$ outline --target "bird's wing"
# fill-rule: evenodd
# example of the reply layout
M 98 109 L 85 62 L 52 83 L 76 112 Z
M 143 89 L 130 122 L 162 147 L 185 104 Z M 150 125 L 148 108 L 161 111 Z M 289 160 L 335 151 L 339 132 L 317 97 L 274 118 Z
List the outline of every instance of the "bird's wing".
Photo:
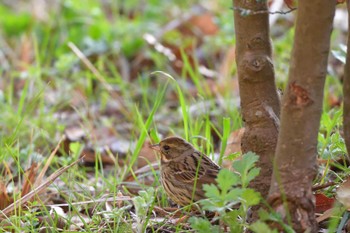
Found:
M 182 162 L 174 163 L 174 178 L 180 182 L 189 183 L 193 183 L 197 177 L 197 183 L 205 184 L 206 183 L 216 183 L 215 180 L 220 169 L 221 168 L 212 161 L 205 155 L 197 151 L 189 156 L 185 157 Z

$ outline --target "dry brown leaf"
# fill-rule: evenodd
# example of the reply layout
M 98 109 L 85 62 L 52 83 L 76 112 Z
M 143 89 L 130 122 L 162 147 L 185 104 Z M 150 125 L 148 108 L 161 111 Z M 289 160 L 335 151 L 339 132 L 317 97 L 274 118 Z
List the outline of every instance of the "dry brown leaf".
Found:
M 38 186 L 42 183 L 42 179 L 48 168 L 50 164 L 53 157 L 57 151 L 62 140 L 64 140 L 64 136 L 57 145 L 55 149 L 51 154 L 44 167 L 41 171 L 38 177 L 37 176 L 38 169 L 40 165 L 36 163 L 33 163 L 29 169 L 25 171 L 24 175 L 23 176 L 23 180 L 24 180 L 21 191 L 21 196 L 22 198 L 28 194 L 29 194 L 32 189 Z M 3 209 L 7 207 L 12 203 L 13 205 L 13 198 L 10 198 L 7 193 L 6 185 L 4 183 L 0 182 L 0 208 Z
M 55 148 L 51 153 L 45 165 L 39 174 L 38 177 L 35 182 L 33 187 L 35 188 L 39 186 L 42 182 L 44 176 L 46 172 L 50 165 L 53 158 L 57 152 L 62 142 L 63 141 L 65 140 L 65 136 L 62 136 Z
M 335 207 L 327 210 L 321 215 L 316 218 L 316 221 L 319 223 L 333 216 L 333 214 L 339 212 L 339 210 L 336 210 L 341 207 Z
M 57 214 L 54 214 L 54 213 L 49 216 L 38 216 L 38 222 L 45 227 L 40 228 L 39 232 L 54 232 L 61 231 L 67 227 L 67 223 L 66 219 Z M 50 229 L 54 230 L 52 231 L 48 230 Z M 50 226 L 48 227 L 45 226 Z
M 288 8 L 292 9 L 296 7 L 297 4 L 295 0 L 284 0 L 285 4 L 289 7 Z
M 75 142 L 83 140 L 86 136 L 85 130 L 80 127 L 74 126 L 66 128 L 64 132 L 67 140 L 69 140 L 71 142 Z
M 31 188 L 32 189 L 37 173 L 39 167 L 37 163 L 33 163 L 30 168 L 30 169 L 25 172 L 24 176 L 24 180 L 22 188 L 21 196 L 23 196 L 30 192 Z
M 97 153 L 94 148 L 87 146 L 85 146 L 82 151 L 81 153 L 81 157 L 84 157 L 84 159 L 83 163 L 87 165 L 88 165 L 92 164 L 93 166 L 95 164 L 97 159 L 96 157 L 96 153 Z M 104 147 L 104 149 L 102 149 L 98 152 L 100 156 L 102 164 L 105 165 L 115 165 L 116 161 L 115 157 L 112 157 L 110 153 L 108 153 L 108 148 L 107 151 Z M 121 161 L 119 161 L 118 162 L 121 166 Z
M 241 140 L 245 130 L 245 128 L 240 128 L 240 129 L 233 131 L 230 135 L 228 139 L 227 146 L 224 155 L 226 156 L 233 153 L 240 152 L 241 152 Z
M 190 20 L 189 23 L 196 27 L 205 35 L 216 35 L 219 30 L 218 26 L 214 23 L 214 16 L 209 12 L 205 12 L 204 14 L 198 15 L 193 16 Z
M 82 158 L 79 159 L 71 164 L 60 169 L 47 178 L 46 181 L 27 194 L 23 196 L 10 205 L 3 209 L 0 218 L 0 220 L 7 217 L 15 208 L 18 208 L 23 205 L 30 200 L 35 196 L 36 196 L 43 192 L 50 184 L 67 170 L 71 167 L 78 163 L 78 162 L 82 160 Z
M 23 36 L 21 39 L 20 55 L 19 62 L 19 68 L 22 72 L 23 71 L 27 70 L 28 66 L 32 63 L 33 59 L 34 50 L 32 38 L 31 36 Z
M 316 210 L 315 208 L 316 213 L 321 213 L 326 211 L 332 208 L 334 204 L 335 200 L 334 198 L 330 198 L 321 193 L 317 193 L 316 195 L 315 193 L 316 205 Z
M 225 156 L 229 156 L 229 155 L 234 153 L 241 152 L 241 139 L 243 135 L 245 129 L 243 128 L 236 130 L 231 133 L 228 139 L 226 149 L 224 155 Z M 224 159 L 223 162 L 222 166 L 229 169 L 232 167 L 232 160 Z
M 337 195 L 337 200 L 341 203 L 349 210 L 350 210 L 350 179 L 348 178 L 338 189 L 336 193 Z
M 157 162 L 153 162 L 152 164 L 148 164 L 143 167 L 140 168 L 133 172 L 133 174 L 129 174 L 124 180 L 125 181 L 130 182 L 135 180 L 134 176 L 142 176 L 147 173 L 151 172 L 153 170 L 157 171 L 158 169 L 159 171 L 159 163 Z
M 2 209 L 9 205 L 9 204 L 13 202 L 13 198 L 10 198 L 7 192 L 6 185 L 2 182 L 4 181 L 0 180 L 0 209 Z
M 345 2 L 345 0 L 336 0 L 337 4 L 341 4 Z
M 77 215 L 72 216 L 71 220 L 70 218 L 71 223 L 69 229 L 71 231 L 79 231 L 85 226 L 83 225 L 88 225 L 92 222 L 92 218 L 84 214 L 80 213 L 79 212 L 79 216 Z
M 143 166 L 148 166 L 148 165 L 153 163 L 153 162 L 157 161 L 156 153 L 150 148 L 151 142 L 148 140 L 146 140 L 143 146 L 140 151 L 137 162 L 137 167 L 140 168 L 145 167 Z
M 227 84 L 231 79 L 232 79 L 231 74 L 232 67 L 235 62 L 236 56 L 235 58 L 236 52 L 236 48 L 235 46 L 231 46 L 231 47 L 227 49 L 223 59 L 222 59 L 219 71 L 220 75 L 219 83 Z

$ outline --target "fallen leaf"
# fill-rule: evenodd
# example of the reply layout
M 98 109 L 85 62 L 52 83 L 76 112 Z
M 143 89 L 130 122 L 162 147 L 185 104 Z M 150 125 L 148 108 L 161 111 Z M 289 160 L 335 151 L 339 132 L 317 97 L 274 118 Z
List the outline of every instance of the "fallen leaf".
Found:
M 322 213 L 329 209 L 331 209 L 333 207 L 335 200 L 334 198 L 330 198 L 321 193 L 317 193 L 316 195 L 315 193 L 316 203 L 316 212 L 318 213 Z
M 2 210 L 2 215 L 0 215 L 0 220 L 4 218 L 4 217 L 8 217 L 7 215 L 17 208 L 18 208 L 26 203 L 34 197 L 43 192 L 50 184 L 67 170 L 78 163 L 81 159 L 80 159 L 67 166 L 61 168 L 48 177 L 43 183 L 34 189 L 30 192 L 18 199 L 10 205 L 6 207 L 6 208 Z
M 189 22 L 190 23 L 197 28 L 205 35 L 216 35 L 219 30 L 218 26 L 214 23 L 214 16 L 209 12 L 204 12 L 204 13 L 200 15 L 196 15 L 191 18 Z
M 350 208 L 350 179 L 348 178 L 338 189 L 336 193 L 337 195 L 337 200 L 342 204 L 349 210 Z
M 230 135 L 228 139 L 227 146 L 224 154 L 227 156 L 228 155 L 233 154 L 231 153 L 241 152 L 241 140 L 245 130 L 245 128 L 240 128 L 240 129 L 233 131 Z

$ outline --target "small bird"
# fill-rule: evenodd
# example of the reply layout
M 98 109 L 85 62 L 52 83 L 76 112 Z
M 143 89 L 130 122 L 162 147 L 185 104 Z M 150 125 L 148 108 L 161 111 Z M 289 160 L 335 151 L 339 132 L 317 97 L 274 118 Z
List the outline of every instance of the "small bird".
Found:
M 203 187 L 203 184 L 216 184 L 216 179 L 220 169 L 220 167 L 204 154 L 195 149 L 193 146 L 182 138 L 173 136 L 164 139 L 158 144 L 152 145 L 151 148 L 160 152 L 161 156 L 161 182 L 167 195 L 172 201 L 181 206 L 185 206 L 205 198 Z

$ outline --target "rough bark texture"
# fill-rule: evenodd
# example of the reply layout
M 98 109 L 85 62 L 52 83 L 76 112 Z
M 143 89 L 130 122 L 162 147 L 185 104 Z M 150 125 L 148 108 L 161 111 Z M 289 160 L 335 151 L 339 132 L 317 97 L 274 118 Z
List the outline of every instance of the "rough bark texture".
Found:
M 314 199 L 311 188 L 316 171 L 317 138 L 322 107 L 324 82 L 327 71 L 327 63 L 332 25 L 336 1 L 302 0 L 298 2 L 298 7 L 295 36 L 289 74 L 288 84 L 282 102 L 281 123 L 275 158 L 275 167 L 269 195 L 269 202 L 274 209 L 281 214 L 287 222 L 291 221 L 296 232 L 303 232 L 307 231 L 317 232 L 317 226 L 314 213 Z
M 344 78 L 343 89 L 344 100 L 343 111 L 343 117 L 344 135 L 347 151 L 349 157 L 350 151 L 350 34 L 348 31 L 347 52 L 346 61 Z M 347 4 L 349 15 L 350 15 L 350 3 L 348 0 Z M 349 22 L 348 23 L 350 28 L 350 17 L 349 18 Z
M 279 99 L 275 84 L 274 68 L 271 57 L 272 51 L 269 35 L 268 10 L 266 1 L 261 1 L 233 0 L 234 9 L 234 17 L 236 41 L 236 58 L 240 93 L 242 117 L 245 124 L 245 131 L 242 140 L 242 152 L 254 151 L 260 158 L 257 166 L 261 168 L 260 174 L 251 184 L 252 187 L 260 192 L 265 197 L 267 197 L 272 173 L 272 164 L 278 133 L 280 108 L 279 103 Z M 240 13 L 242 9 L 251 11 L 252 13 L 244 16 Z

